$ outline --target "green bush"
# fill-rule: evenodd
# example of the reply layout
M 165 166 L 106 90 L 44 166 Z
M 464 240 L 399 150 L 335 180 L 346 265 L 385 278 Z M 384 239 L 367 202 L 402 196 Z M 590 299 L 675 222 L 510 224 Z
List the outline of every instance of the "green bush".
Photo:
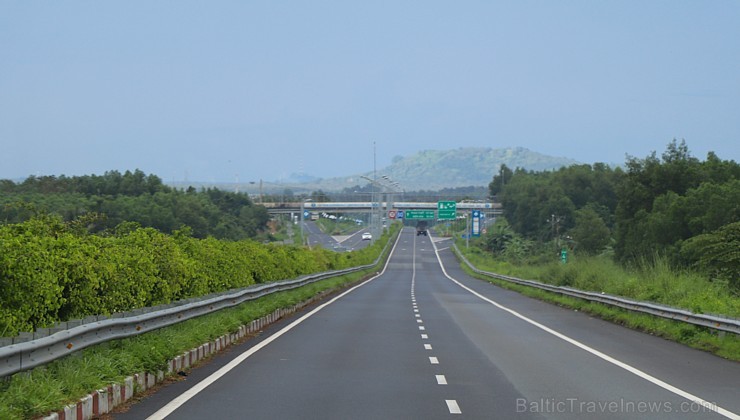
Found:
M 251 240 L 231 241 L 192 238 L 190 229 L 186 228 L 169 235 L 128 222 L 120 224 L 110 236 L 88 234 L 75 223 L 64 223 L 60 217 L 42 215 L 18 224 L 0 225 L 0 334 L 11 337 L 21 331 L 29 331 L 61 321 L 93 315 L 108 314 L 167 303 L 181 299 L 320 272 L 367 264 L 373 261 L 381 249 L 380 241 L 365 249 L 349 253 L 337 253 L 320 248 L 312 249 L 296 246 L 264 245 Z

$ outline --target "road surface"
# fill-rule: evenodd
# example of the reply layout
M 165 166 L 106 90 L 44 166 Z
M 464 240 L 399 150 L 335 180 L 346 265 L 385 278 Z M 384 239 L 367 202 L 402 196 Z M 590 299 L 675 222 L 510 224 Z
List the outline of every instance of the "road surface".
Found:
M 360 236 L 368 229 L 361 229 L 346 237 L 340 242 L 335 238 L 321 231 L 318 225 L 313 221 L 303 221 L 303 231 L 307 238 L 308 245 L 312 247 L 319 246 L 331 250 L 342 252 L 351 251 L 361 249 L 368 245 L 371 241 L 363 241 Z
M 404 228 L 383 273 L 345 293 L 267 328 L 261 336 L 243 343 L 190 373 L 186 380 L 168 385 L 114 419 L 231 419 L 437 419 L 458 418 L 481 419 L 581 419 L 604 418 L 691 419 L 740 418 L 740 365 L 687 347 L 510 292 L 465 275 L 449 249 L 448 241 L 416 235 L 412 228 Z

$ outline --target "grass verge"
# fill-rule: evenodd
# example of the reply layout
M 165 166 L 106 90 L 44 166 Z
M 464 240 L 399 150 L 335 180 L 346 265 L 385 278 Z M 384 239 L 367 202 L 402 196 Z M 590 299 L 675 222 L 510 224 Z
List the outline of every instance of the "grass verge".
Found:
M 629 311 L 624 309 L 576 298 L 504 281 L 476 273 L 465 264 L 461 263 L 463 270 L 473 277 L 490 282 L 500 287 L 517 292 L 521 294 L 558 305 L 590 314 L 609 321 L 671 340 L 702 350 L 707 351 L 729 360 L 740 361 L 740 337 L 734 334 L 715 331 L 711 329 L 640 313 Z M 485 271 L 498 272 L 490 267 L 479 267 L 475 260 L 470 262 Z M 513 273 L 511 271 L 503 274 L 519 277 L 522 273 Z M 533 277 L 521 277 L 531 279 Z
M 48 364 L 26 372 L 22 372 L 0 380 L 0 419 L 24 419 L 37 417 L 60 410 L 66 405 L 74 402 L 94 390 L 102 388 L 112 383 L 120 383 L 126 377 L 138 372 L 155 372 L 166 369 L 167 361 L 189 350 L 223 335 L 234 332 L 241 326 L 281 308 L 290 307 L 320 294 L 327 294 L 356 283 L 374 273 L 375 268 L 364 271 L 324 280 L 296 289 L 273 294 L 238 306 L 135 337 L 113 341 L 89 348 Z

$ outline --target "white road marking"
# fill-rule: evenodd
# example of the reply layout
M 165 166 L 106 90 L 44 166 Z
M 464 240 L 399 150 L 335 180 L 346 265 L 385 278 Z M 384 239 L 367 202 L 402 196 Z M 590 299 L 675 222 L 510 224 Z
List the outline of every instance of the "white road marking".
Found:
M 628 364 L 614 358 L 587 345 L 569 337 L 494 301 L 484 296 L 463 284 L 449 275 L 444 266 L 438 251 L 436 253 L 439 264 L 445 276 L 450 280 L 468 292 L 500 309 L 505 311 L 520 319 L 577 347 L 582 349 L 603 360 L 619 367 L 641 378 L 677 395 L 711 410 L 721 415 L 731 419 L 740 419 L 740 414 L 734 413 L 715 404 L 665 382 Z
M 450 414 L 461 414 L 461 411 L 459 406 L 456 400 L 446 400 L 446 403 Z
M 448 409 L 451 414 L 462 414 L 456 400 L 446 400 L 446 402 Z M 415 247 L 416 241 L 414 241 L 413 269 L 412 280 L 412 300 L 414 300 L 413 295 L 415 288 L 415 276 L 416 272 L 415 261 Z M 447 385 L 447 381 L 444 375 L 435 375 L 436 380 L 439 385 Z M 438 366 L 439 362 L 437 357 L 429 357 L 430 363 Z M 420 318 L 416 304 L 413 305 L 416 318 Z M 432 350 L 432 344 L 424 344 L 425 350 Z M 428 339 L 428 334 L 421 334 L 421 339 Z M 417 323 L 423 323 L 422 319 L 417 319 Z M 419 330 L 425 330 L 425 327 L 419 326 Z M 424 252 L 424 249 L 420 250 Z
M 382 271 L 375 276 L 349 289 L 297 319 L 259 343 L 245 351 L 228 363 L 174 399 L 147 418 L 147 420 L 159 420 L 164 419 L 192 398 L 225 375 L 255 353 L 268 345 L 298 325 L 324 308 L 357 289 L 376 279 L 384 274 L 392 258 L 388 258 L 384 266 Z M 399 234 L 391 252 L 392 256 L 400 238 Z
M 420 331 L 424 331 L 425 329 L 425 327 L 424 326 L 420 326 L 418 327 Z
M 423 320 L 419 319 L 415 320 L 418 322 L 416 323 L 423 323 Z

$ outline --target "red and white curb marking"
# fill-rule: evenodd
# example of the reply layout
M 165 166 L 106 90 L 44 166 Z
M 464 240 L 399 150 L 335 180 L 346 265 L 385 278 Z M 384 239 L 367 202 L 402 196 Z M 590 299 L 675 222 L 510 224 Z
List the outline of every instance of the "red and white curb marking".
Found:
M 116 407 L 129 400 L 136 394 L 151 388 L 160 383 L 168 376 L 189 368 L 201 360 L 207 358 L 248 335 L 258 332 L 268 325 L 287 315 L 295 312 L 310 303 L 313 299 L 289 308 L 283 308 L 240 327 L 237 332 L 224 335 L 211 342 L 206 343 L 168 361 L 167 366 L 167 372 L 161 371 L 154 373 L 140 373 L 128 377 L 120 384 L 112 384 L 105 388 L 93 392 L 80 399 L 76 404 L 68 405 L 59 411 L 39 418 L 45 420 L 90 420 L 110 412 Z M 314 298 L 318 299 L 324 297 L 322 293 Z

